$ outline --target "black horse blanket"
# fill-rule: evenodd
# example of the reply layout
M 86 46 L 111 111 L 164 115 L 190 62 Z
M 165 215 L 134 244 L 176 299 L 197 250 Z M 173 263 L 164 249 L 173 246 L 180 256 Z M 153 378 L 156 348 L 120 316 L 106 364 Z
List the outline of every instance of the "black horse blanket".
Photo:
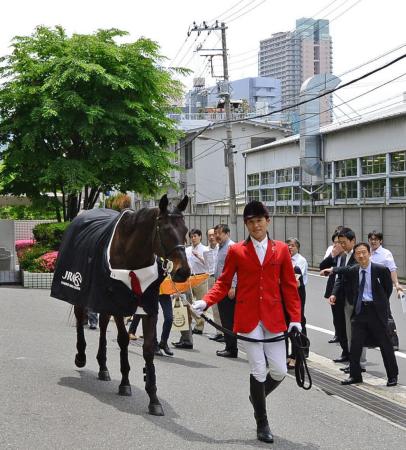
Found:
M 51 291 L 51 296 L 65 301 L 74 305 L 86 307 L 96 312 L 120 316 L 128 316 L 134 314 L 138 306 L 142 306 L 148 315 L 156 315 L 158 311 L 158 303 L 159 287 L 165 276 L 161 263 L 157 261 L 158 275 L 157 279 L 150 284 L 141 295 L 137 295 L 122 281 L 112 278 L 108 262 L 107 249 L 116 225 L 123 213 L 108 209 L 94 209 L 84 212 L 75 218 L 65 232 L 59 251 Z

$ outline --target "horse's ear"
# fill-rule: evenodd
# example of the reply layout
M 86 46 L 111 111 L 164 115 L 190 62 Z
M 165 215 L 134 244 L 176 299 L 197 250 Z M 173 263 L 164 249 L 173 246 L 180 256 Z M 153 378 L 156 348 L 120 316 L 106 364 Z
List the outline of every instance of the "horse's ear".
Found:
M 188 204 L 189 198 L 186 194 L 185 196 L 182 200 L 177 206 L 176 208 L 180 211 L 183 212 L 186 208 Z
M 168 206 L 168 199 L 166 194 L 162 196 L 159 203 L 159 209 L 161 213 L 166 213 Z

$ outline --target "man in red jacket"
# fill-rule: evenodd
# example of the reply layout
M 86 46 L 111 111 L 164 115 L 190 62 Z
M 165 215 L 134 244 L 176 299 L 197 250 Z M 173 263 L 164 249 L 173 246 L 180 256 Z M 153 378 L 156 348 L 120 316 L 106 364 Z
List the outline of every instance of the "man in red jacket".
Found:
M 225 298 L 231 285 L 234 274 L 237 273 L 236 301 L 233 332 L 259 340 L 276 337 L 286 331 L 285 309 L 290 318 L 289 331 L 295 326 L 301 332 L 301 305 L 288 246 L 284 242 L 271 240 L 268 235 L 267 228 L 270 221 L 268 209 L 260 202 L 252 201 L 245 206 L 243 216 L 249 235 L 246 240 L 233 245 L 229 249 L 222 274 L 207 294 L 193 305 L 194 311 L 198 314 Z M 287 373 L 285 344 L 283 340 L 271 343 L 255 342 L 244 342 L 250 368 L 250 400 L 254 408 L 254 414 L 257 424 L 257 437 L 260 441 L 273 442 L 273 437 L 267 420 L 266 403 L 266 396 L 270 393 L 282 382 Z M 269 364 L 269 373 L 267 373 L 265 354 Z

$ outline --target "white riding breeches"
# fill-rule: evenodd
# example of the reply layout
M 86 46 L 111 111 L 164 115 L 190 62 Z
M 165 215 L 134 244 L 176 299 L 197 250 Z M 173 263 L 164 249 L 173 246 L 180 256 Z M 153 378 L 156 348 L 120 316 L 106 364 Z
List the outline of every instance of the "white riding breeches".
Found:
M 260 382 L 265 382 L 267 373 L 266 360 L 267 359 L 269 366 L 269 371 L 272 378 L 276 381 L 280 381 L 287 375 L 286 351 L 285 340 L 280 340 L 282 341 L 267 343 L 259 342 L 252 342 L 242 341 L 247 355 L 251 374 Z M 273 333 L 267 330 L 261 321 L 260 321 L 255 329 L 249 333 L 238 333 L 241 335 L 256 339 L 264 339 L 273 338 L 281 335 L 284 333 Z

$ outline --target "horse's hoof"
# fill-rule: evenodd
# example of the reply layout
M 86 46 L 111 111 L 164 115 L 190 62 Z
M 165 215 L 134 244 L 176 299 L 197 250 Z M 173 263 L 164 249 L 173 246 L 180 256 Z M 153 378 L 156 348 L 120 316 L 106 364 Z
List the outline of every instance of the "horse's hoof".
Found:
M 122 385 L 124 386 L 119 386 L 119 390 L 118 394 L 121 396 L 131 396 L 132 394 L 131 390 L 131 386 L 127 385 Z
M 86 355 L 85 355 L 81 357 L 80 358 L 79 354 L 76 354 L 75 359 L 75 365 L 80 368 L 83 368 L 86 364 Z
M 108 370 L 100 370 L 98 374 L 98 379 L 104 381 L 111 381 L 110 375 Z
M 164 416 L 164 412 L 161 404 L 149 404 L 148 409 L 148 411 L 150 415 L 159 416 Z

